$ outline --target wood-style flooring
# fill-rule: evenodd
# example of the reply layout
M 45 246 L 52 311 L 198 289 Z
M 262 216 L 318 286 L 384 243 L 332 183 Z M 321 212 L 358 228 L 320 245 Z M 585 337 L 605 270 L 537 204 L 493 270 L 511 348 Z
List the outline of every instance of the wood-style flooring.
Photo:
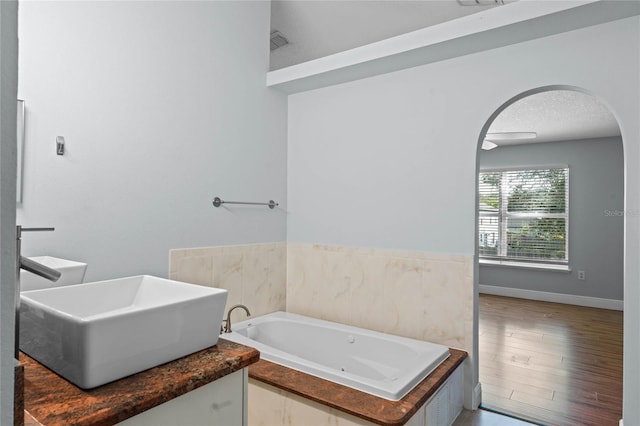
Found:
M 482 405 L 495 410 L 508 413 L 543 424 L 558 425 L 578 425 L 617 426 L 622 416 L 622 380 L 623 312 L 616 311 L 480 294 L 479 303 L 479 374 L 482 387 Z
M 458 417 L 457 417 L 452 426 L 531 426 L 535 424 L 530 423 L 496 413 L 480 409 L 472 411 L 464 409 Z

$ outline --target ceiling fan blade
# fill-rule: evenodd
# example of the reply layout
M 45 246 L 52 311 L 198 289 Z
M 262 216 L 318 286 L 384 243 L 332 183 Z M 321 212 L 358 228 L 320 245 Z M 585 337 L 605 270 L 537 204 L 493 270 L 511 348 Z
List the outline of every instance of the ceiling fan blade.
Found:
M 497 132 L 493 133 L 486 133 L 485 139 L 492 141 L 520 140 L 534 139 L 538 136 L 536 132 Z

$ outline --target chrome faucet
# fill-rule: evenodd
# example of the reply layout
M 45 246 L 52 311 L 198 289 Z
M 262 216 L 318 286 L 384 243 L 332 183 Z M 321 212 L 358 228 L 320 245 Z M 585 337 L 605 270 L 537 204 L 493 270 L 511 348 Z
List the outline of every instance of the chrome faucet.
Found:
M 22 232 L 33 231 L 55 231 L 54 227 L 46 228 L 24 228 L 18 225 L 17 228 L 17 241 L 16 245 L 17 259 L 17 267 L 16 269 L 18 282 L 19 284 L 19 270 L 23 269 L 49 280 L 55 282 L 60 278 L 61 272 L 32 260 L 21 255 L 21 240 Z
M 16 267 L 15 290 L 15 358 L 18 359 L 19 355 L 19 336 L 20 326 L 19 328 L 20 317 L 19 313 L 20 309 L 20 270 L 23 269 L 54 282 L 60 278 L 61 272 L 32 260 L 21 255 L 21 240 L 22 232 L 31 231 L 54 231 L 54 228 L 24 228 L 19 225 L 16 228 Z
M 49 280 L 49 281 L 56 282 L 61 276 L 61 272 L 23 256 L 20 256 L 19 262 L 20 268 Z
M 251 316 L 249 309 L 245 306 L 241 304 L 238 304 L 233 306 L 228 310 L 227 316 L 225 320 L 223 320 L 223 326 L 221 326 L 221 332 L 228 333 L 232 332 L 231 327 L 231 312 L 237 308 L 241 308 L 244 309 L 247 315 L 247 316 Z

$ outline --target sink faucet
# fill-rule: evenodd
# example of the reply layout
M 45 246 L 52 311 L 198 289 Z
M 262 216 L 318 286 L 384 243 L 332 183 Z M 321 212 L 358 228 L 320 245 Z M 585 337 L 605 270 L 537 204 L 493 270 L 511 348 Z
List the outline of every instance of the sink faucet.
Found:
M 23 256 L 20 256 L 19 263 L 20 268 L 54 282 L 58 281 L 61 276 L 61 272 Z
M 225 333 L 229 333 L 232 331 L 231 328 L 231 312 L 237 308 L 241 308 L 244 309 L 247 315 L 247 316 L 251 316 L 249 309 L 245 306 L 241 304 L 237 304 L 237 305 L 232 306 L 228 311 L 226 319 L 223 322 L 224 326 L 222 327 L 221 325 L 221 330 Z
M 21 255 L 21 240 L 22 232 L 31 231 L 54 231 L 54 228 L 24 228 L 19 225 L 16 228 L 16 270 L 15 293 L 15 358 L 19 359 L 19 323 L 20 317 L 19 313 L 20 307 L 20 270 L 23 269 L 54 282 L 60 278 L 61 272 L 48 267 Z
M 23 269 L 49 280 L 55 282 L 60 278 L 61 272 L 39 263 L 23 256 L 21 256 L 21 240 L 22 232 L 33 231 L 54 231 L 56 228 L 24 228 L 18 225 L 17 227 L 17 244 L 16 248 L 17 256 L 17 266 L 16 270 L 19 285 L 19 270 Z

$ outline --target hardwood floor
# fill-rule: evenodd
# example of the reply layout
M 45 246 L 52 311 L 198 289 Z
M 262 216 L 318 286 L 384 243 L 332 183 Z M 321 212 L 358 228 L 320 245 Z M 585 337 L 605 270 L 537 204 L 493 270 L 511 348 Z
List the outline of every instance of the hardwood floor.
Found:
M 622 416 L 622 380 L 623 312 L 480 294 L 479 302 L 479 373 L 482 386 L 483 406 L 544 424 L 561 425 L 617 425 Z
M 465 410 L 457 417 L 452 426 L 531 426 L 533 424 L 506 416 L 480 409 L 472 411 Z

